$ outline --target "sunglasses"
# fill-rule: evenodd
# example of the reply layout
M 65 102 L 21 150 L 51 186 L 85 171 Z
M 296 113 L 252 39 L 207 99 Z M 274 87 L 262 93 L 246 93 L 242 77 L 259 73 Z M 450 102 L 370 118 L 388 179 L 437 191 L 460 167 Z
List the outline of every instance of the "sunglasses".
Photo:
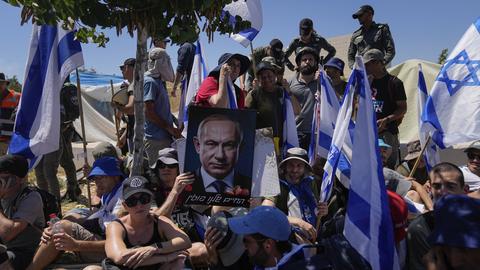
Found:
M 480 160 L 480 154 L 477 154 L 469 152 L 468 154 L 467 152 L 467 155 L 468 159 L 473 160 L 475 159 Z
M 166 168 L 173 169 L 178 167 L 178 164 L 166 164 L 162 162 L 158 162 L 157 164 L 157 168 L 160 169 L 164 169 Z
M 126 199 L 125 202 L 126 205 L 131 208 L 131 207 L 135 207 L 139 202 L 143 205 L 145 205 L 151 202 L 151 197 L 149 194 L 145 193 L 141 193 L 140 196 L 132 196 Z

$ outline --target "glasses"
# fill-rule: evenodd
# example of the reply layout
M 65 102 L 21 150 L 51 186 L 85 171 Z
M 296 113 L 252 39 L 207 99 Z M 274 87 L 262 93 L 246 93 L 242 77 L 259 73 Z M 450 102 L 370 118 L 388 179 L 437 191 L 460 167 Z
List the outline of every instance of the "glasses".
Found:
M 139 202 L 143 205 L 145 205 L 151 202 L 151 197 L 149 194 L 145 193 L 141 193 L 141 195 L 139 196 L 132 196 L 126 199 L 125 202 L 126 205 L 131 208 L 131 207 L 135 207 Z
M 469 152 L 468 154 L 467 152 L 467 155 L 468 159 L 473 160 L 475 159 L 480 160 L 480 154 L 477 154 Z
M 157 168 L 160 169 L 164 169 L 166 168 L 173 169 L 178 167 L 178 164 L 167 164 L 160 162 L 157 163 Z

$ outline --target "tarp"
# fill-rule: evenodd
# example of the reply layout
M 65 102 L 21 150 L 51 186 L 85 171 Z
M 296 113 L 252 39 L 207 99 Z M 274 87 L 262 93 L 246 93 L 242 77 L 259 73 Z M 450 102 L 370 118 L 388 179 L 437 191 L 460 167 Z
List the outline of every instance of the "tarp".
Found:
M 116 141 L 116 134 L 113 113 L 114 113 L 110 103 L 112 97 L 110 81 L 111 79 L 113 81 L 114 93 L 120 90 L 120 86 L 123 80 L 121 77 L 117 76 L 100 74 L 85 72 L 80 72 L 80 81 L 82 96 L 83 115 L 85 120 L 85 135 L 87 142 L 97 142 L 101 141 L 105 142 L 109 142 L 115 145 Z M 81 136 L 81 126 L 80 119 L 77 119 L 74 124 L 76 130 Z M 71 82 L 76 84 L 76 76 L 74 73 L 71 77 Z

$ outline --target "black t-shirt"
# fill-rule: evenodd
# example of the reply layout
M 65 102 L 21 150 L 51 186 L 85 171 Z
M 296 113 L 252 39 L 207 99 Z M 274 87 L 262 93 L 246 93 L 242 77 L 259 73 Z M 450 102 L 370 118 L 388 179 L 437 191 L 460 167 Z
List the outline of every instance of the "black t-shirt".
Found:
M 406 96 L 404 87 L 402 81 L 396 77 L 388 74 L 382 78 L 378 79 L 374 79 L 371 85 L 372 93 L 373 104 L 376 115 L 377 120 L 384 118 L 394 113 L 397 108 L 396 101 L 406 101 Z M 398 134 L 398 126 L 401 121 L 393 121 L 387 124 L 387 130 L 393 134 Z

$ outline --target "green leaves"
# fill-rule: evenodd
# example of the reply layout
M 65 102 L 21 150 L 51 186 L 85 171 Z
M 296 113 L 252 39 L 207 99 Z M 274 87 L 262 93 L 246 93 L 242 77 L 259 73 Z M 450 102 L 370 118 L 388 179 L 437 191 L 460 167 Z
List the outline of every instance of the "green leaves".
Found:
M 196 40 L 201 30 L 206 32 L 211 42 L 215 32 L 226 33 L 235 33 L 250 26 L 249 22 L 236 18 L 236 25 L 232 28 L 227 17 L 221 17 L 222 8 L 232 0 L 146 0 L 104 0 L 100 1 L 86 0 L 9 0 L 10 5 L 22 7 L 22 23 L 31 20 L 38 24 L 55 24 L 60 21 L 65 21 L 65 27 L 71 29 L 74 25 L 78 28 L 77 37 L 83 43 L 93 42 L 104 48 L 109 39 L 103 32 L 96 31 L 97 27 L 106 28 L 116 28 L 118 36 L 125 27 L 131 36 L 140 27 L 146 27 L 149 36 L 169 37 L 175 43 L 192 42 Z M 198 25 L 200 19 L 202 23 L 202 30 Z

